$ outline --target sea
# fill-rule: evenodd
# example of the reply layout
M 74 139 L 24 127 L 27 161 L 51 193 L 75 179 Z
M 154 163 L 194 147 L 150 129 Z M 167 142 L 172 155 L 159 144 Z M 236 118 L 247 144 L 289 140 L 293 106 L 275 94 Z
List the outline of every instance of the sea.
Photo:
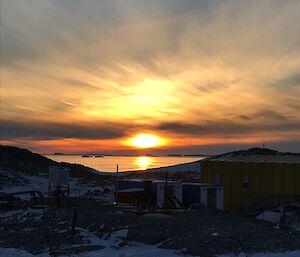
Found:
M 90 167 L 102 172 L 116 172 L 117 166 L 118 165 L 119 172 L 139 170 L 144 170 L 152 168 L 156 168 L 186 163 L 195 161 L 203 159 L 203 157 L 195 156 L 196 157 L 186 156 L 160 156 L 156 157 L 152 156 L 115 156 L 93 157 L 84 157 L 77 155 L 46 155 L 46 157 L 59 162 L 64 162 L 81 164 L 85 166 Z

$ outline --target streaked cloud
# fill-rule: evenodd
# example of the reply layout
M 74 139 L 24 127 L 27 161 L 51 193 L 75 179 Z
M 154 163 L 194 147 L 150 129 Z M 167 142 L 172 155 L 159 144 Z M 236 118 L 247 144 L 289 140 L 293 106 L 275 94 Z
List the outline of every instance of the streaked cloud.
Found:
M 84 124 L 42 123 L 32 123 L 34 124 L 20 122 L 6 121 L 2 121 L 1 126 L 1 130 L 3 134 L 3 139 L 7 140 L 18 139 L 24 139 L 36 141 L 37 140 L 41 140 L 62 139 L 66 138 L 87 139 L 112 139 L 121 138 L 127 135 L 124 133 L 126 126 L 129 131 L 130 125 L 120 124 Z
M 8 129 L 3 130 L 2 139 L 11 140 L 26 136 L 36 140 L 48 137 L 54 140 L 70 135 L 76 139 L 95 139 L 104 140 L 125 137 L 135 132 L 152 131 L 173 139 L 177 147 L 181 147 L 176 135 L 180 137 L 184 134 L 185 140 L 194 144 L 227 144 L 225 137 L 229 135 L 238 142 L 243 138 L 251 144 L 254 133 L 257 141 L 287 142 L 289 135 L 299 140 L 300 120 L 300 86 L 299 82 L 300 52 L 300 2 L 296 0 L 236 1 L 232 0 L 194 1 L 167 0 L 159 2 L 136 0 L 101 1 L 91 0 L 27 0 L 1 1 L 1 83 L 3 87 L 1 97 L 1 115 Z M 121 147 L 112 140 L 112 150 Z M 212 141 L 204 140 L 208 135 Z M 52 129 L 46 129 L 50 123 Z

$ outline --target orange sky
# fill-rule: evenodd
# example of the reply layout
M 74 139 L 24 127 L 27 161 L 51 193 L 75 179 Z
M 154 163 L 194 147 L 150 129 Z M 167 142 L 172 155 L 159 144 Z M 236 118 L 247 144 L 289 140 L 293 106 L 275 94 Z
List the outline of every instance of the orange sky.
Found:
M 300 2 L 295 0 L 279 1 L 192 1 L 167 0 L 156 3 L 141 0 L 105 1 L 12 0 L 1 2 L 1 144 L 16 145 L 44 153 L 59 152 L 81 152 L 134 153 L 139 151 L 125 141 L 141 133 L 153 134 L 161 138 L 161 144 L 149 152 L 170 153 L 212 153 L 265 144 L 280 150 L 300 151 L 300 43 L 299 25 Z

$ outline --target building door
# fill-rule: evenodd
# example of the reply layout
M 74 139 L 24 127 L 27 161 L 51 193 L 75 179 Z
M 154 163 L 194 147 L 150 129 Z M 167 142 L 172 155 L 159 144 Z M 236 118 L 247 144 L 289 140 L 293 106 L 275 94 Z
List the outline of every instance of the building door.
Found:
M 210 208 L 216 208 L 216 188 L 208 188 L 207 191 L 207 207 Z

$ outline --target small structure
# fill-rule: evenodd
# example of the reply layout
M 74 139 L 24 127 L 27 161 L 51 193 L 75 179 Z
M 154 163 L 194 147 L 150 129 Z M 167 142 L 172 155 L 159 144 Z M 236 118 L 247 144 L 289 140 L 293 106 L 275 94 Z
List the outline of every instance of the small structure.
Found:
M 203 204 L 204 207 L 217 209 L 222 210 L 224 209 L 224 191 L 222 186 L 209 184 L 205 183 L 183 183 L 182 186 L 182 202 L 184 206 L 189 206 L 193 204 L 197 204 L 199 203 Z
M 119 190 L 117 193 L 118 202 L 121 203 L 127 203 L 132 204 L 138 206 L 142 197 L 144 190 L 143 188 L 131 188 L 127 189 Z
M 48 195 L 51 196 L 62 196 L 69 195 L 69 169 L 60 167 L 58 166 L 52 166 L 54 167 L 49 167 L 49 190 Z
M 203 183 L 184 183 L 176 181 L 148 180 L 120 180 L 118 186 L 118 197 L 119 203 L 124 203 L 139 206 L 158 208 L 187 208 L 194 204 L 200 204 L 206 207 L 219 209 L 223 210 L 224 206 L 223 202 L 224 200 L 224 192 L 222 186 Z
M 156 189 L 155 185 L 149 180 L 119 180 L 117 186 L 117 195 L 118 203 L 124 204 L 128 204 L 143 208 L 144 209 L 150 209 L 155 208 L 156 204 L 156 199 L 155 195 Z

